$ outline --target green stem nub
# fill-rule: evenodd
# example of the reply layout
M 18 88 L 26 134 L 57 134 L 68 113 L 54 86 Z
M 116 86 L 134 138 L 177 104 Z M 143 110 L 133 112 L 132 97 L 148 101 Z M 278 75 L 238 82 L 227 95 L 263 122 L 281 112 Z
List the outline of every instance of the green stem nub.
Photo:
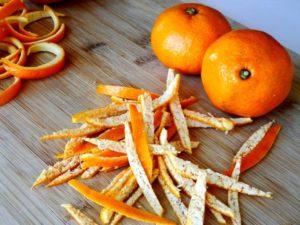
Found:
M 196 15 L 198 12 L 198 10 L 192 7 L 190 7 L 185 10 L 187 14 L 188 13 L 190 15 Z
M 245 80 L 249 78 L 251 76 L 251 72 L 250 71 L 246 69 L 242 69 L 240 72 L 240 75 L 241 79 Z

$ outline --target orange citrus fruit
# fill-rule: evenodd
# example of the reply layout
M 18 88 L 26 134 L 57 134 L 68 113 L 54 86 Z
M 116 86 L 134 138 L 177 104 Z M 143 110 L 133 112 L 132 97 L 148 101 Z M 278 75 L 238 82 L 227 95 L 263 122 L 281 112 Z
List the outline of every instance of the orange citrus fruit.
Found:
M 218 37 L 231 30 L 230 25 L 226 19 L 221 13 L 214 9 L 200 4 L 188 4 L 180 4 L 165 10 L 156 20 L 152 29 L 151 36 L 151 43 L 153 51 L 161 62 L 168 67 L 187 74 L 199 74 L 201 70 L 201 66 L 204 54 L 209 45 L 215 41 Z
M 255 30 L 236 30 L 228 33 L 221 37 L 208 48 L 203 60 L 201 77 L 204 89 L 212 103 L 217 107 L 222 110 L 229 113 L 241 116 L 254 117 L 260 116 L 267 113 L 279 105 L 287 96 L 291 88 L 293 76 L 293 66 L 290 58 L 286 50 L 271 36 L 263 32 Z

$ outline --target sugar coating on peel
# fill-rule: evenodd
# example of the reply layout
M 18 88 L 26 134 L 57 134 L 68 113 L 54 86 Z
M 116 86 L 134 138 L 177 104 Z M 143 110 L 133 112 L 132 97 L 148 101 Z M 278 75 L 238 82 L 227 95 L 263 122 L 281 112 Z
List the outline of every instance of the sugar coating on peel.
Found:
M 175 96 L 178 91 L 180 83 L 180 75 L 176 75 L 174 79 L 167 88 L 165 92 L 159 97 L 154 100 L 153 101 L 153 108 L 154 110 L 169 103 L 174 96 Z
M 192 153 L 191 150 L 191 142 L 190 140 L 188 128 L 186 120 L 181 106 L 178 93 L 178 88 L 177 91 L 175 95 L 171 100 L 169 104 L 170 110 L 173 116 L 173 120 L 175 125 L 181 141 L 184 148 L 188 153 Z M 168 72 L 167 82 L 167 86 L 170 86 L 172 82 L 175 78 L 174 71 L 173 69 L 169 69 Z
M 165 161 L 168 169 L 170 173 L 173 178 L 182 189 L 190 196 L 192 196 L 193 189 L 195 184 L 195 182 L 191 179 L 184 177 L 176 171 L 175 167 L 167 156 L 164 156 Z M 234 217 L 233 211 L 226 205 L 215 197 L 215 196 L 207 192 L 206 195 L 206 204 L 209 208 L 211 210 L 215 210 L 215 211 L 223 214 L 230 217 Z
M 106 128 L 110 127 L 114 127 L 120 125 L 121 125 L 129 120 L 129 116 L 128 112 L 117 116 L 116 116 L 105 118 L 88 118 L 86 119 L 87 123 L 91 124 L 95 126 L 106 127 Z
M 89 124 L 84 124 L 84 126 L 79 127 L 81 128 L 69 129 L 65 129 L 55 132 L 51 134 L 42 136 L 40 139 L 42 141 L 57 139 L 75 138 L 84 137 L 90 135 L 94 135 L 92 134 L 98 133 L 106 129 L 105 127 L 88 125 Z
M 61 207 L 65 208 L 68 212 L 76 221 L 79 225 L 98 225 L 95 221 L 90 218 L 85 214 L 78 209 L 74 207 L 70 204 L 62 204 Z
M 228 190 L 228 203 L 231 209 L 233 210 L 235 217 L 231 219 L 233 225 L 240 225 L 242 224 L 241 220 L 241 216 L 239 206 L 238 196 L 238 192 Z M 233 172 L 231 177 L 236 180 L 238 181 L 240 174 L 241 162 L 241 158 L 238 158 L 235 165 Z
M 245 194 L 249 195 L 265 197 L 269 198 L 273 197 L 271 192 L 265 192 L 258 189 L 242 182 L 239 182 L 232 178 L 222 174 L 213 171 L 209 169 L 205 169 L 205 170 L 207 174 L 207 183 L 218 186 L 219 187 L 228 190 L 236 191 Z M 177 171 L 183 175 L 183 176 L 196 180 L 198 176 L 199 171 L 203 171 L 203 169 L 201 169 L 196 165 L 189 161 L 186 161 L 177 157 L 173 155 L 169 154 L 168 156 L 174 164 Z
M 163 211 L 163 209 L 158 199 L 153 190 L 150 182 L 149 181 L 136 152 L 135 147 L 131 133 L 131 131 L 128 123 L 125 123 L 125 136 L 126 150 L 129 162 L 129 163 L 137 181 L 139 185 L 143 191 L 144 195 L 149 203 L 153 209 L 158 215 L 162 215 Z
M 205 171 L 202 171 L 198 173 L 197 181 L 194 187 L 188 209 L 186 225 L 200 225 L 204 223 L 205 202 L 206 188 L 207 181 L 207 176 Z
M 146 130 L 148 141 L 150 144 L 154 142 L 154 134 L 155 130 L 154 125 L 154 116 L 153 112 L 152 99 L 150 94 L 148 93 L 146 93 L 140 96 L 141 110 L 143 118 L 143 120 Z
M 179 220 L 182 225 L 185 225 L 186 221 L 187 209 L 186 207 L 179 197 L 175 195 L 171 192 L 170 191 L 162 176 L 159 176 L 158 179 L 159 182 L 170 204 Z
M 259 128 L 259 129 L 250 136 L 248 140 L 244 143 L 235 156 L 233 160 L 236 161 L 237 159 L 242 157 L 246 155 L 252 151 L 255 147 L 264 137 L 267 132 L 271 127 L 274 123 L 274 121 L 272 121 L 268 123 Z
M 79 156 L 74 156 L 74 157 L 63 160 L 56 163 L 52 166 L 50 166 L 46 169 L 42 171 L 42 172 L 39 176 L 34 183 L 32 187 L 34 187 L 41 184 L 50 182 L 51 181 L 57 177 L 65 172 L 74 168 L 78 166 L 80 162 Z

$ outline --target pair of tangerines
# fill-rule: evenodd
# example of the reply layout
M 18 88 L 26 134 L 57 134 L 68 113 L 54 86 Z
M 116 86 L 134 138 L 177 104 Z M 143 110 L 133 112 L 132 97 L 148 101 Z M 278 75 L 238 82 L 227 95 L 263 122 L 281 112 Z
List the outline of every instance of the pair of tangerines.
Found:
M 210 99 L 215 106 L 224 111 L 229 113 L 241 116 L 256 117 L 267 113 L 279 105 L 287 96 L 291 88 L 293 76 L 293 66 L 290 58 L 286 50 L 271 36 L 261 31 L 245 29 L 231 31 L 231 26 L 223 15 L 215 9 L 199 4 L 180 4 L 164 11 L 156 20 L 151 33 L 151 43 L 153 51 L 161 62 L 167 66 L 185 74 L 201 74 L 204 89 Z

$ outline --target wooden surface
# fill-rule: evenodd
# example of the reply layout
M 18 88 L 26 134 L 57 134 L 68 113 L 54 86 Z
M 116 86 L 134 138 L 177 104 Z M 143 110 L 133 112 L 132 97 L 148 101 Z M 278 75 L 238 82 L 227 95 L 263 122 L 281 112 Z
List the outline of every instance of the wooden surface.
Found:
M 43 134 L 67 127 L 76 127 L 70 123 L 70 115 L 79 111 L 103 105 L 109 102 L 108 98 L 95 94 L 96 83 L 136 86 L 160 93 L 164 87 L 167 69 L 160 64 L 152 53 L 149 43 L 149 33 L 155 17 L 165 8 L 175 3 L 175 1 L 123 1 L 119 0 L 89 1 L 71 0 L 54 7 L 69 16 L 64 19 L 69 29 L 66 38 L 61 42 L 68 55 L 68 64 L 62 72 L 48 79 L 26 82 L 22 92 L 15 100 L 0 109 L 0 225 L 31 224 L 76 224 L 59 205 L 63 203 L 71 203 L 81 208 L 93 218 L 98 219 L 99 206 L 87 201 L 66 185 L 49 189 L 42 187 L 34 190 L 30 190 L 31 184 L 44 167 L 55 162 L 54 154 L 62 151 L 64 141 L 55 141 L 40 143 L 38 138 Z M 293 58 L 296 63 L 295 77 L 292 92 L 286 101 L 277 109 L 263 118 L 257 119 L 249 126 L 238 128 L 226 135 L 218 131 L 206 129 L 191 130 L 192 139 L 201 141 L 201 145 L 190 158 L 194 162 L 221 172 L 228 168 L 230 161 L 240 146 L 259 126 L 272 119 L 276 119 L 283 127 L 278 139 L 271 152 L 264 161 L 242 176 L 241 180 L 262 189 L 275 192 L 272 200 L 241 195 L 241 210 L 244 224 L 267 225 L 300 225 L 300 219 L 300 143 L 300 104 L 300 65 L 299 56 L 293 54 Z M 224 115 L 209 103 L 203 91 L 199 77 L 184 77 L 181 88 L 182 98 L 193 94 L 201 100 L 193 109 L 203 112 L 210 112 L 216 115 Z M 99 175 L 86 183 L 99 190 L 107 185 L 116 172 Z M 167 207 L 166 216 L 176 220 L 160 189 L 156 187 L 157 193 L 161 198 L 163 205 Z M 212 216 L 207 212 L 205 224 L 217 224 Z M 142 224 L 126 219 L 123 224 Z M 148 204 L 143 200 L 138 204 L 148 209 Z M 221 191 L 217 195 L 226 200 L 225 192 Z M 41 29 L 37 25 L 34 29 Z M 239 26 L 234 24 L 235 29 Z

